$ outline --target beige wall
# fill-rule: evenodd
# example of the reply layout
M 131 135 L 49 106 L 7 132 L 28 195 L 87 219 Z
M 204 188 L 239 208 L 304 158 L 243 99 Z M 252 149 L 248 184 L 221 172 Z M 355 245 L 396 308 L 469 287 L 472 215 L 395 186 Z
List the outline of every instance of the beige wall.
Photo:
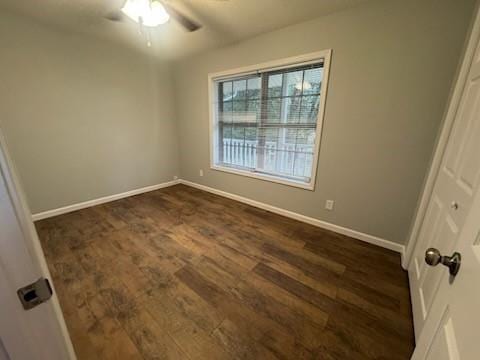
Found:
M 173 176 L 178 174 L 178 154 L 174 114 L 171 72 L 167 64 L 156 64 L 154 60 L 106 42 L 70 34 L 3 13 L 0 17 L 0 68 L 2 72 L 0 79 L 0 122 L 22 182 L 31 208 L 34 213 L 172 180 Z
M 428 164 L 473 10 L 474 1 L 434 0 L 421 0 L 389 1 L 383 0 L 369 2 L 351 9 L 256 37 L 236 45 L 186 59 L 175 66 L 177 117 L 179 124 L 181 174 L 182 178 L 263 202 L 316 218 L 404 244 Z M 331 72 L 315 192 L 221 172 L 209 170 L 207 73 L 214 72 L 329 48 L 333 49 Z M 336 200 L 335 210 L 331 213 L 323 209 L 326 198 Z M 199 169 L 204 169 L 205 177 L 199 177 Z
M 400 243 L 404 243 L 421 187 L 473 9 L 474 0 L 405 0 L 375 0 L 341 12 L 259 36 L 232 46 L 191 57 L 175 64 L 173 75 L 170 66 L 114 44 L 40 25 L 9 14 L 0 14 L 0 122 L 34 213 L 168 181 L 176 174 L 186 179 Z M 316 187 L 314 192 L 221 172 L 209 170 L 207 73 L 224 70 L 329 48 L 333 49 L 332 63 Z M 325 199 L 334 199 L 336 203 L 334 212 L 324 211 Z M 199 177 L 199 169 L 204 169 L 205 177 Z

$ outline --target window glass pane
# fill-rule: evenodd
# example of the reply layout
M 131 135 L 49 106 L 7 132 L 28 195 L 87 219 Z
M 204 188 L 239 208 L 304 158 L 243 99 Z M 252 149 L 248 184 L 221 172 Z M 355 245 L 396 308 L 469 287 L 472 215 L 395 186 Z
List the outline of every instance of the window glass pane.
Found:
M 266 115 L 265 122 L 270 123 L 280 123 L 281 121 L 281 111 L 282 99 L 280 98 L 272 98 L 274 99 L 270 99 L 266 100 Z
M 230 125 L 223 125 L 222 130 L 223 141 L 226 142 L 230 141 L 232 137 L 232 126 Z
M 221 128 L 221 132 L 219 135 L 220 137 L 218 147 L 219 152 L 217 155 L 220 162 L 221 163 L 229 163 L 229 150 L 231 142 L 232 134 L 232 126 L 230 125 L 223 125 Z
M 256 133 L 257 129 L 253 127 L 246 127 L 233 125 L 232 138 L 224 142 L 224 163 L 243 168 L 250 168 L 252 169 L 256 167 L 257 155 L 257 135 Z
M 223 105 L 223 111 L 226 112 L 232 112 L 233 106 L 233 102 L 231 101 L 227 101 L 229 102 L 224 102 Z
M 302 86 L 303 72 L 304 71 L 297 71 L 293 72 L 290 72 L 286 74 L 285 73 L 286 83 L 286 95 L 289 96 L 296 96 L 301 95 Z
M 296 97 L 285 98 L 283 99 L 284 105 L 284 109 L 283 113 L 284 117 L 284 123 L 299 123 L 300 121 L 299 122 L 300 114 L 299 116 L 302 101 L 302 97 L 298 96 L 294 96 Z
M 245 128 L 243 127 L 237 126 L 233 126 L 233 133 L 232 138 L 235 140 L 242 140 L 242 142 L 243 142 L 245 135 Z
M 282 84 L 283 74 L 277 74 L 273 75 L 267 75 L 268 77 L 268 97 L 278 97 L 282 95 Z
M 242 100 L 246 98 L 246 87 L 247 81 L 245 80 L 237 80 L 233 82 L 233 100 Z
M 233 101 L 233 122 L 246 122 L 247 120 L 247 102 L 245 101 Z
M 256 147 L 255 140 L 248 140 L 247 137 L 256 138 L 256 133 L 251 131 L 249 127 L 233 125 L 232 139 L 229 144 L 227 151 L 228 164 L 230 164 L 240 168 L 254 168 L 256 161 Z M 253 128 L 254 132 L 257 128 Z
M 230 161 L 230 150 L 232 139 L 232 126 L 230 125 L 223 125 L 221 128 L 221 135 L 220 133 L 221 138 L 219 142 L 219 147 L 221 147 L 218 157 L 220 163 L 224 163 L 228 164 Z
M 264 132 L 264 135 L 266 143 L 271 145 L 272 146 L 276 146 L 277 143 L 279 138 L 279 128 L 266 128 Z
M 262 128 L 259 133 L 259 157 L 257 166 L 260 170 L 269 172 L 273 172 L 275 170 L 275 166 L 277 155 L 277 145 L 279 133 L 279 128 Z
M 226 101 L 231 100 L 232 96 L 232 82 L 230 81 L 228 82 L 224 82 L 222 88 L 223 86 L 223 100 Z
M 260 92 L 261 86 L 261 79 L 260 77 L 256 77 L 254 78 L 248 79 L 247 84 L 247 95 L 248 99 L 259 99 L 261 95 L 261 90 Z
M 293 173 L 294 176 L 310 177 L 311 175 L 313 163 L 313 158 L 315 142 L 315 129 L 298 129 L 296 136 L 296 146 L 295 153 L 296 151 Z
M 298 129 L 292 128 L 287 128 L 282 130 L 284 130 L 284 135 L 283 142 L 287 144 L 295 145 L 297 137 L 298 131 Z
M 296 141 L 297 129 L 291 128 L 281 128 L 277 148 L 278 148 L 277 155 L 275 172 L 280 173 L 287 175 L 293 175 L 294 157 L 295 159 Z
M 246 127 L 245 139 L 246 141 L 256 145 L 257 141 L 257 128 L 255 127 L 248 127 L 247 129 Z
M 249 127 L 245 129 L 245 139 L 243 149 L 242 147 L 243 166 L 248 168 L 252 168 L 252 169 L 256 168 L 257 156 L 257 127 Z
M 246 106 L 247 102 L 244 100 L 240 100 L 242 101 L 233 101 L 232 104 L 233 112 L 237 113 L 238 112 L 245 112 L 246 110 Z
M 304 80 L 303 85 L 303 93 L 304 95 L 315 94 L 320 94 L 321 82 L 323 78 L 323 68 L 316 68 L 314 69 L 305 70 Z
M 222 108 L 219 109 L 219 120 L 223 122 L 232 122 L 232 102 L 224 102 Z
M 301 104 L 298 118 L 298 122 L 303 123 L 317 123 L 317 118 L 319 107 L 319 95 L 311 95 L 309 96 L 303 96 Z
M 315 143 L 316 129 L 310 129 L 307 128 L 303 129 L 297 129 L 296 132 L 296 141 L 297 145 L 301 146 L 303 150 L 307 150 L 311 152 L 313 152 L 313 147 Z
M 249 100 L 247 103 L 247 110 L 246 121 L 251 122 L 259 122 L 260 120 L 260 100 Z

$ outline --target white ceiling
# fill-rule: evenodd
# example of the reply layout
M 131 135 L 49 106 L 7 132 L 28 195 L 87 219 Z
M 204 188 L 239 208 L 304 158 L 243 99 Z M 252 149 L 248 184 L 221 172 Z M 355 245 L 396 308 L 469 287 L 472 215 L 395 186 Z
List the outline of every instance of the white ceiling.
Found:
M 141 50 L 154 51 L 158 57 L 168 59 L 178 59 L 193 53 L 226 45 L 263 33 L 338 11 L 369 0 L 168 0 L 169 3 L 203 25 L 202 29 L 189 34 L 173 20 L 164 25 L 152 30 L 153 49 L 147 49 L 145 42 L 138 32 L 138 25 L 128 20 L 124 22 L 114 22 L 107 20 L 104 16 L 122 7 L 124 0 L 0 0 L 0 6 L 13 12 L 35 19 L 40 22 L 53 25 L 60 29 L 66 29 L 95 36 L 122 43 Z

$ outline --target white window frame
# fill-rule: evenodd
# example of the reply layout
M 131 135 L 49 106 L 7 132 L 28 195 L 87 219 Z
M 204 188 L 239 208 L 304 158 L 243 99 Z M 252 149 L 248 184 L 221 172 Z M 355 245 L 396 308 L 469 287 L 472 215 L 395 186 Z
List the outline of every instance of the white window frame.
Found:
M 314 191 L 315 184 L 324 118 L 329 75 L 331 54 L 332 50 L 328 49 L 321 51 L 267 62 L 234 69 L 208 74 L 209 127 L 210 169 L 219 171 L 282 184 Z M 319 110 L 317 116 L 317 125 L 311 177 L 309 183 L 279 177 L 272 175 L 247 171 L 215 164 L 215 144 L 217 143 L 216 114 L 215 102 L 213 101 L 216 93 L 216 81 L 232 77 L 253 74 L 261 71 L 263 72 L 300 66 L 318 62 L 323 61 L 323 77 L 320 92 Z

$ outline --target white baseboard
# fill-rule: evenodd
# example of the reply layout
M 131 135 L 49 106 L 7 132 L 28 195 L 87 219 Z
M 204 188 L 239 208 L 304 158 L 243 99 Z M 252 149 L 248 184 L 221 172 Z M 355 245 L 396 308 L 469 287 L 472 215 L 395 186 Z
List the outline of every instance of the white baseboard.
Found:
M 401 254 L 401 265 L 404 270 L 408 270 L 408 263 L 406 257 L 406 249 L 404 245 Z
M 66 206 L 59 208 L 46 211 L 34 214 L 32 216 L 33 221 L 36 221 L 55 216 L 67 213 L 86 208 L 105 203 L 140 194 L 175 185 L 179 183 L 179 180 L 174 180 L 172 181 L 136 189 L 121 193 L 107 196 L 87 201 Z
M 121 193 L 103 197 L 71 205 L 34 214 L 32 216 L 33 221 L 36 221 L 82 209 L 109 202 L 135 195 L 175 185 L 179 183 L 225 197 L 265 210 L 322 228 L 354 238 L 375 245 L 395 251 L 401 254 L 403 259 L 405 249 L 403 245 L 398 244 L 388 240 L 320 220 L 267 204 L 254 200 L 199 184 L 181 179 L 136 189 Z
M 231 199 L 284 216 L 303 222 L 338 233 L 378 246 L 395 251 L 401 254 L 404 254 L 404 246 L 391 241 L 344 227 L 313 218 L 287 210 L 237 195 L 185 180 L 181 179 L 179 183 L 189 186 Z

